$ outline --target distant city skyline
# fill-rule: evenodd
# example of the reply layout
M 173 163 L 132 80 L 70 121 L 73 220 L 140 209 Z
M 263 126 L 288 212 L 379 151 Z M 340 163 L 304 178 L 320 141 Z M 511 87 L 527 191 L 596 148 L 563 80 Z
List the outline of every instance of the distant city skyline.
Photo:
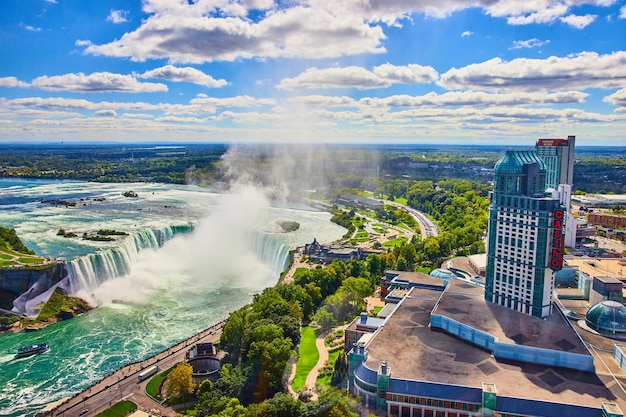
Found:
M 0 143 L 79 142 L 200 142 L 405 143 L 533 145 L 538 138 L 562 138 L 575 134 L 579 146 L 626 146 L 626 0 L 465 1 L 373 0 L 294 0 L 162 0 L 87 2 L 79 0 L 7 0 L 0 3 Z

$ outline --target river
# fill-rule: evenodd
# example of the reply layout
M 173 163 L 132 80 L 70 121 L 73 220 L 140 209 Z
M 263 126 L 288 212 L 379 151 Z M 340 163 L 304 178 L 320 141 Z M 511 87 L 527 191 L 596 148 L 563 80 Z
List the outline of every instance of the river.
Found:
M 242 187 L 230 193 L 216 193 L 201 187 L 144 183 L 110 184 L 64 181 L 7 180 L 0 180 L 0 226 L 14 228 L 26 246 L 43 256 L 58 258 L 70 262 L 71 286 L 73 291 L 98 307 L 86 314 L 48 327 L 38 332 L 0 335 L 0 416 L 31 416 L 49 402 L 73 395 L 123 365 L 149 356 L 227 317 L 230 312 L 250 302 L 253 294 L 276 283 L 278 276 L 288 263 L 288 250 L 314 240 L 328 242 L 341 237 L 346 230 L 328 221 L 331 215 L 308 207 L 268 201 L 260 191 L 250 187 Z M 17 347 L 47 341 L 52 349 L 43 355 L 14 360 Z M 88 241 L 81 238 L 84 232 L 90 234 L 101 229 L 112 229 L 130 234 L 113 242 Z M 297 221 L 301 227 L 295 232 L 283 233 L 278 221 Z M 62 228 L 79 236 L 67 239 L 56 234 Z M 124 191 L 134 191 L 138 197 L 123 197 Z M 76 203 L 74 207 L 59 204 L 59 200 Z

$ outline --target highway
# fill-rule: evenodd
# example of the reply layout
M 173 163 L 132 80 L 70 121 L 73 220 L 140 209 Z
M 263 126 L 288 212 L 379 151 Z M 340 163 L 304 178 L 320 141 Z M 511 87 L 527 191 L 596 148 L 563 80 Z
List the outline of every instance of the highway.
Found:
M 137 404 L 139 409 L 150 413 L 173 417 L 177 415 L 171 408 L 162 406 L 146 394 L 145 388 L 150 378 L 142 382 L 138 382 L 138 374 L 146 368 L 155 364 L 160 367 L 161 371 L 168 369 L 185 359 L 185 355 L 189 348 L 196 343 L 215 342 L 219 339 L 224 322 L 221 322 L 143 361 L 127 365 L 109 375 L 82 392 L 76 395 L 45 414 L 46 416 L 91 417 L 96 415 L 123 399 L 127 399 Z
M 438 228 L 434 222 L 428 218 L 425 214 L 410 207 L 387 200 L 383 200 L 383 203 L 399 208 L 408 213 L 417 221 L 420 227 L 422 238 L 433 236 L 438 236 L 439 232 Z

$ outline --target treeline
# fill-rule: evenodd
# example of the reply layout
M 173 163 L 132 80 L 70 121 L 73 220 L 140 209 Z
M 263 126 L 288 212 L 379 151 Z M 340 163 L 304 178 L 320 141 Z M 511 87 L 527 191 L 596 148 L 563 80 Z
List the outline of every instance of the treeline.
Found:
M 0 247 L 14 250 L 14 251 L 26 254 L 33 255 L 36 253 L 25 246 L 17 235 L 15 230 L 7 228 L 0 227 Z
M 214 145 L 171 147 L 85 146 L 45 146 L 10 146 L 2 149 L 0 153 L 0 176 L 13 177 L 68 179 L 107 182 L 121 182 L 150 181 L 164 183 L 200 183 L 213 181 L 219 171 L 219 160 L 226 150 L 225 145 Z
M 425 180 L 436 182 L 453 178 L 482 182 L 492 181 L 494 164 L 504 154 L 505 148 L 496 146 L 454 146 L 436 145 L 324 146 L 264 145 L 240 147 L 237 153 L 242 159 L 230 158 L 227 169 L 221 159 L 230 146 L 220 144 L 184 145 L 179 146 L 73 145 L 0 145 L 0 176 L 12 177 L 51 178 L 117 182 L 148 181 L 168 183 L 209 183 L 242 176 L 257 184 L 288 189 L 291 195 L 299 195 L 304 190 L 316 190 L 315 198 L 333 198 L 336 191 L 343 188 L 363 189 L 380 191 L 388 181 L 396 179 Z M 626 193 L 626 161 L 624 148 L 580 148 L 576 149 L 576 164 L 574 168 L 574 191 Z M 401 196 L 403 191 L 392 191 L 389 196 Z M 277 166 L 283 175 L 276 176 Z
M 228 353 L 218 379 L 215 383 L 205 382 L 198 388 L 196 416 L 201 417 L 210 415 L 263 417 L 304 416 L 357 416 L 350 409 L 349 398 L 339 391 L 329 390 L 321 395 L 320 400 L 315 402 L 302 402 L 284 393 L 285 374 L 289 371 L 288 362 L 300 340 L 300 324 L 315 321 L 323 330 L 337 323 L 342 323 L 357 315 L 363 307 L 363 297 L 371 293 L 381 277 L 376 267 L 377 274 L 372 274 L 369 261 L 353 261 L 346 263 L 336 261 L 325 267 L 298 271 L 293 282 L 281 284 L 267 289 L 255 296 L 252 303 L 232 313 L 226 321 L 220 340 L 221 348 Z M 345 361 L 338 361 L 341 367 L 345 367 Z M 345 376 L 345 369 L 337 373 Z
M 380 262 L 378 273 L 388 269 L 413 271 L 420 268 L 432 269 L 440 266 L 445 259 L 455 256 L 464 256 L 485 252 L 483 239 L 488 223 L 489 189 L 487 185 L 472 181 L 452 179 L 436 182 L 425 180 L 390 180 L 378 191 L 382 196 L 407 199 L 407 205 L 428 215 L 437 223 L 441 235 L 423 238 L 416 236 L 407 243 L 378 256 L 376 262 Z M 349 213 L 345 212 L 339 216 L 334 216 L 333 219 L 339 219 L 347 225 Z M 387 208 L 385 208 L 385 216 L 389 216 Z M 380 219 L 380 210 L 376 214 Z M 405 221 L 405 214 L 400 218 Z

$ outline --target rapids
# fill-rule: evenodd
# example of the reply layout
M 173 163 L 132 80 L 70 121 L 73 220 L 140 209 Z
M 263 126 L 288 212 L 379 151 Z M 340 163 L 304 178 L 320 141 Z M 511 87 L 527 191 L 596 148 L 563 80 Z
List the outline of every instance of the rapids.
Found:
M 86 314 L 48 327 L 38 332 L 0 335 L 0 416 L 30 416 L 48 403 L 80 391 L 124 364 L 147 357 L 227 317 L 230 312 L 248 303 L 254 293 L 274 284 L 287 264 L 289 250 L 314 240 L 326 242 L 339 238 L 345 230 L 329 221 L 330 214 L 306 207 L 269 203 L 260 191 L 250 188 L 242 188 L 230 194 L 215 193 L 199 187 L 141 183 L 135 184 L 108 184 L 61 181 L 0 180 L 0 226 L 14 228 L 25 245 L 41 255 L 65 260 L 68 265 L 72 292 L 99 306 Z M 74 232 L 79 236 L 102 229 L 112 229 L 129 233 L 126 237 L 116 237 L 116 242 L 101 242 L 57 236 L 59 228 Z M 52 349 L 46 354 L 17 360 L 12 357 L 19 346 L 47 341 Z M 297 221 L 301 227 L 295 232 L 283 233 L 277 223 L 283 220 Z M 41 201 L 60 200 L 77 202 L 75 208 Z M 128 189 L 136 192 L 139 197 L 125 197 L 121 194 Z

